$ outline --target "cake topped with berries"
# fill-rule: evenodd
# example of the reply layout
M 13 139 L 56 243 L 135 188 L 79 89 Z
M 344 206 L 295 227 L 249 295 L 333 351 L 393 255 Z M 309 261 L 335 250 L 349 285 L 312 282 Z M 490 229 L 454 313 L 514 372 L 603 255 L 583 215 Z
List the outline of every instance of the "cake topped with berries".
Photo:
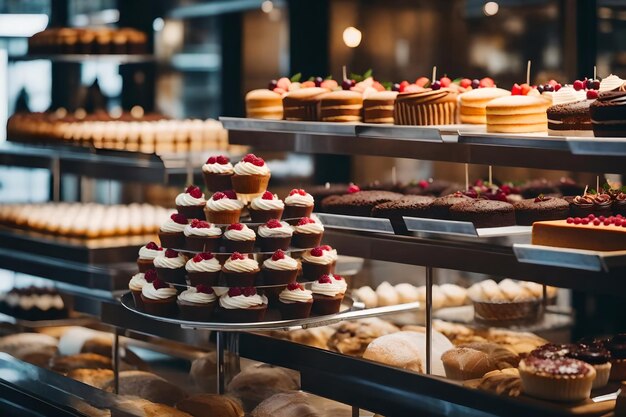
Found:
M 590 214 L 586 217 L 570 217 L 564 220 L 538 222 L 533 224 L 532 237 L 532 244 L 539 245 L 601 251 L 611 251 L 626 250 L 626 219 L 620 215 L 607 217 Z

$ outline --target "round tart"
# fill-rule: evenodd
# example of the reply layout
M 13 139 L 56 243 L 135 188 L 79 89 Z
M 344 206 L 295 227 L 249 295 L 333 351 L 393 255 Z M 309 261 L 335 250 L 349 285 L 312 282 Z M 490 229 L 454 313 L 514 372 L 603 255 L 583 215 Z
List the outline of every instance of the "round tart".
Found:
M 530 356 L 520 362 L 519 369 L 523 390 L 527 394 L 534 397 L 551 401 L 574 402 L 584 401 L 590 397 L 593 382 L 596 376 L 596 372 L 593 366 L 579 360 L 567 358 L 553 359 L 544 359 Z

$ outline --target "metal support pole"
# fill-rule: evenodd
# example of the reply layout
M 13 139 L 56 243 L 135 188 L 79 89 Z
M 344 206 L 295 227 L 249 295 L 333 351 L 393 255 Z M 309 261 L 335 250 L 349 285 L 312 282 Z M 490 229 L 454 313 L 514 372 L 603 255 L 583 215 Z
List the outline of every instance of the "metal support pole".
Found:
M 224 378 L 225 371 L 224 367 L 225 351 L 225 336 L 224 332 L 218 331 L 216 333 L 216 354 L 217 376 L 217 385 L 216 390 L 218 394 L 223 395 L 225 391 L 225 376 Z
M 432 350 L 432 298 L 433 276 L 433 268 L 429 266 L 430 267 L 426 267 L 426 374 L 431 374 Z
M 55 157 L 52 161 L 51 173 L 52 177 L 52 199 L 55 203 L 60 201 L 60 180 L 61 182 L 60 173 L 60 159 Z
M 112 356 L 113 356 L 114 385 L 114 393 L 117 394 L 119 393 L 119 366 L 120 356 L 119 341 L 119 337 L 120 329 L 116 327 L 115 330 Z

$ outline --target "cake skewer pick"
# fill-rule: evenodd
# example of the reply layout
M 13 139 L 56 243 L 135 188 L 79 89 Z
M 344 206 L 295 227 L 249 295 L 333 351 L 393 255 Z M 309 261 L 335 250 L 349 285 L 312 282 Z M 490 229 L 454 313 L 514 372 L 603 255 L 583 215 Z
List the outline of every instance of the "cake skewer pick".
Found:
M 493 183 L 493 169 L 491 165 L 489 165 L 489 175 L 488 173 L 489 179 L 489 184 L 492 185 Z
M 396 167 L 395 164 L 392 168 L 391 177 L 392 175 L 392 182 L 395 186 L 397 183 L 397 176 Z
M 465 163 L 465 190 L 469 190 L 469 164 L 467 163 Z
M 432 78 L 431 84 L 435 84 L 434 83 L 436 80 L 436 76 L 437 68 L 438 67 L 434 66 L 433 65 Z
M 528 60 L 527 65 L 527 74 L 526 81 L 527 85 L 530 85 L 530 78 L 531 64 L 531 60 Z

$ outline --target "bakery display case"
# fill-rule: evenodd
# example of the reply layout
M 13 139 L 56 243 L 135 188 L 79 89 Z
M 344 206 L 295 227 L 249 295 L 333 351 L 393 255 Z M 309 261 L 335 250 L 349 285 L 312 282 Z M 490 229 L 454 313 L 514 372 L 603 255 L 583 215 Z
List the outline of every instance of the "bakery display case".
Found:
M 70 111 L 56 105 L 43 113 L 17 113 L 8 122 L 8 141 L 0 145 L 0 165 L 49 171 L 51 203 L 0 204 L 0 267 L 7 272 L 7 289 L 0 296 L 0 408 L 13 415 L 106 416 L 364 416 L 620 416 L 625 403 L 620 384 L 625 378 L 624 345 L 619 313 L 582 328 L 578 322 L 598 320 L 570 298 L 569 291 L 616 299 L 626 287 L 626 246 L 622 232 L 625 192 L 610 175 L 626 175 L 626 148 L 623 137 L 605 137 L 618 123 L 591 101 L 606 102 L 625 82 L 611 77 L 576 80 L 571 86 L 554 81 L 575 76 L 548 59 L 537 79 L 546 84 L 515 83 L 511 91 L 497 87 L 491 77 L 450 79 L 447 74 L 388 84 L 371 75 L 343 74 L 342 80 L 298 75 L 271 80 L 267 89 L 255 89 L 266 73 L 282 74 L 251 51 L 260 41 L 250 36 L 250 27 L 265 28 L 263 42 L 281 45 L 288 13 L 293 26 L 306 25 L 308 17 L 295 2 L 254 2 L 175 5 L 165 13 L 161 2 L 143 19 L 122 17 L 118 29 L 71 28 L 68 22 L 30 37 L 29 53 L 10 62 L 49 60 L 56 70 L 83 63 L 118 64 L 124 77 L 121 102 L 128 112 Z M 126 204 L 103 204 L 63 201 L 61 176 L 76 176 L 84 189 L 106 179 L 124 184 Z M 447 163 L 443 169 L 465 168 L 465 185 L 456 177 L 398 182 L 395 164 L 390 183 L 375 159 Z M 292 32 L 294 66 L 319 75 L 348 55 L 325 37 L 310 49 L 313 60 L 298 55 L 303 40 Z M 518 174 L 523 184 L 493 180 L 510 167 L 597 175 L 594 193 L 570 178 L 550 183 Z M 285 154 L 306 155 L 316 168 L 304 178 L 281 174 L 262 158 L 282 159 Z M 192 49 L 213 56 L 219 43 L 220 65 L 173 63 Z M 424 9 L 421 24 L 436 22 L 442 11 L 425 0 L 417 6 L 394 0 L 398 10 Z M 400 41 L 396 46 L 398 73 L 381 64 L 383 76 L 406 76 L 410 52 Z M 583 98 L 574 123 L 552 107 L 568 97 Z M 358 2 L 344 1 L 332 5 L 332 34 Z M 514 21 L 521 28 L 536 9 L 548 16 L 562 6 L 548 0 Z M 198 119 L 176 120 L 134 108 L 131 102 Z M 169 184 L 170 190 L 154 187 L 160 206 L 144 204 L 143 188 Z M 489 166 L 489 179 L 470 182 L 470 167 Z M 480 4 L 485 16 L 498 14 L 498 2 Z M 131 97 L 128 81 L 141 83 L 142 98 Z M 350 64 L 358 64 L 373 53 L 369 44 Z M 339 183 L 308 187 L 323 175 Z M 465 19 L 476 19 L 476 4 L 467 3 Z M 495 70 L 506 82 L 513 81 L 510 68 Z M 390 17 L 376 4 L 363 13 Z M 169 97 L 159 102 L 145 98 L 158 92 Z M 191 107 L 205 93 L 212 103 Z M 162 33 L 154 55 L 152 31 Z M 471 39 L 483 32 L 471 21 Z M 463 38 L 464 26 L 445 39 Z M 239 44 L 238 32 L 246 33 L 247 47 Z M 206 91 L 192 86 L 204 76 Z M 328 156 L 342 157 L 329 165 L 322 163 Z M 157 70 L 159 82 L 145 83 Z M 553 29 L 540 36 L 550 43 Z M 260 62 L 259 68 L 249 72 L 250 62 Z M 426 51 L 427 61 L 440 56 Z M 459 14 L 459 1 L 449 12 Z M 183 97 L 170 97 L 177 88 Z

